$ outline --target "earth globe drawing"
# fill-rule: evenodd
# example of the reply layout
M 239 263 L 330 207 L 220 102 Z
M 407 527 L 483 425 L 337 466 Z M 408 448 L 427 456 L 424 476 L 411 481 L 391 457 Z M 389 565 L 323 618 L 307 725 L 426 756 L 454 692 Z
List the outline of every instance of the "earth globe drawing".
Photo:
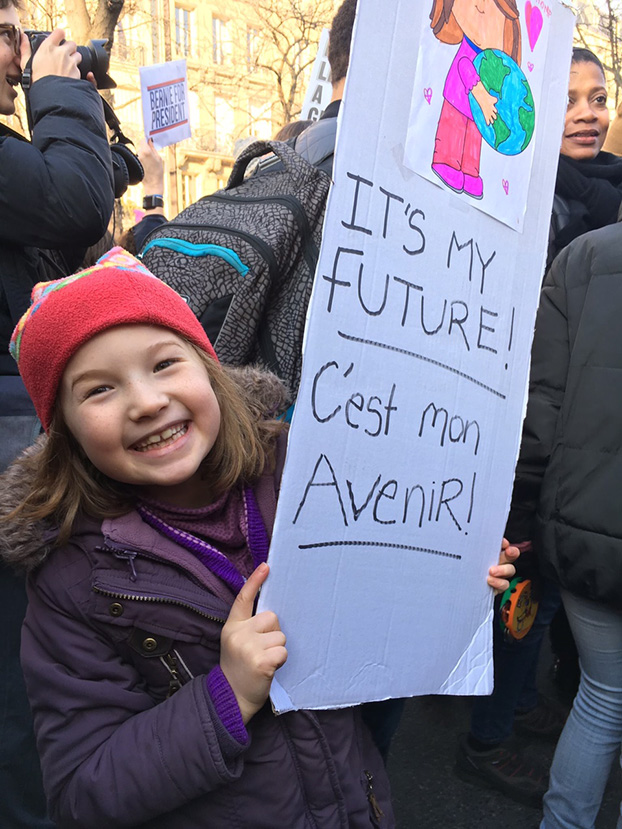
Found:
M 526 77 L 522 70 L 510 56 L 499 50 L 486 48 L 474 58 L 474 64 L 484 88 L 498 99 L 496 105 L 497 117 L 490 125 L 486 124 L 482 110 L 471 92 L 469 98 L 473 119 L 484 140 L 496 151 L 508 156 L 516 155 L 524 151 L 529 144 L 533 135 L 535 123 L 535 110 L 532 92 Z

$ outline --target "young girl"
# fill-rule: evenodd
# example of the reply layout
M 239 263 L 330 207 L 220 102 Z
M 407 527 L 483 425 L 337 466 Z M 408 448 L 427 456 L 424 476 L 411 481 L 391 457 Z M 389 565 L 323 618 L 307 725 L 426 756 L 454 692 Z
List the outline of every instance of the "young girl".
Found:
M 473 64 L 474 58 L 484 49 L 496 49 L 505 52 L 520 66 L 521 54 L 521 38 L 518 11 L 515 0 L 434 0 L 430 16 L 432 30 L 437 39 L 444 43 L 460 45 L 448 72 L 443 93 L 444 99 L 436 135 L 432 169 L 441 180 L 454 191 L 479 199 L 483 197 L 483 183 L 479 173 L 482 137 L 473 119 L 469 97 L 470 92 L 481 107 L 487 125 L 496 119 L 496 97 L 486 91 Z
M 28 613 L 23 633 L 22 655 L 51 815 L 62 826 L 99 829 L 103 826 L 296 828 L 394 826 L 386 775 L 355 710 L 291 713 L 275 718 L 267 702 L 272 676 L 286 658 L 285 637 L 273 612 L 253 615 L 254 600 L 269 571 L 266 560 L 284 448 L 282 426 L 266 416 L 276 405 L 273 378 L 251 371 L 249 376 L 220 366 L 204 331 L 184 301 L 118 247 L 91 269 L 35 288 L 32 306 L 14 332 L 11 348 L 49 438 L 9 471 L 0 503 L 15 503 L 2 543 L 13 561 L 31 570 Z M 507 563 L 490 569 L 489 584 L 502 588 L 515 568 Z

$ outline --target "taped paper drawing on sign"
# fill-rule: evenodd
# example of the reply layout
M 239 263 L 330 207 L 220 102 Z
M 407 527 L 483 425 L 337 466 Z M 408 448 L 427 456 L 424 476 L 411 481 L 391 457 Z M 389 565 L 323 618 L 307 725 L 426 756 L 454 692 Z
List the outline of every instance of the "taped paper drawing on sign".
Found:
M 442 186 L 517 230 L 521 231 L 533 154 L 533 138 L 537 120 L 537 102 L 541 88 L 548 29 L 540 5 L 547 11 L 544 2 L 525 2 L 523 15 L 514 0 L 433 0 L 431 11 L 426 10 L 416 74 L 405 154 L 406 164 L 418 173 Z M 528 43 L 529 57 L 524 70 L 521 63 Z

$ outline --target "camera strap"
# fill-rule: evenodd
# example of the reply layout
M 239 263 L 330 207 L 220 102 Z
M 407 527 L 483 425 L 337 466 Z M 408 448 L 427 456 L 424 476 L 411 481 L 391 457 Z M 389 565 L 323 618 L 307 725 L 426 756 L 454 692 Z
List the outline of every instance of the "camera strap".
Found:
M 31 109 L 29 93 L 32 83 L 32 61 L 33 57 L 32 53 L 26 65 L 26 66 L 23 70 L 21 80 L 20 82 L 24 93 L 26 108 L 27 121 L 29 133 L 32 137 L 33 127 L 32 114 Z
M 128 186 L 140 183 L 144 176 L 144 170 L 138 157 L 129 145 L 133 146 L 133 142 L 123 134 L 120 122 L 109 103 L 102 97 L 105 120 L 112 133 L 110 146 L 113 157 L 113 168 L 117 168 L 115 172 L 115 198 L 120 197 Z
M 117 116 L 109 103 L 102 96 L 102 100 L 105 120 L 112 133 L 111 143 L 120 143 L 126 145 L 134 143 L 125 136 L 122 130 L 120 122 Z

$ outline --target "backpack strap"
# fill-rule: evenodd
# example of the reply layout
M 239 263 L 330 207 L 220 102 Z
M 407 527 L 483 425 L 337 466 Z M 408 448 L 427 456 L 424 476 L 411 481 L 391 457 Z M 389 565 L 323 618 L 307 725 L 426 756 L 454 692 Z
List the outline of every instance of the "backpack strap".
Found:
M 243 182 L 246 169 L 251 161 L 266 155 L 273 155 L 280 161 L 285 169 L 292 177 L 296 186 L 301 187 L 318 175 L 317 169 L 313 166 L 286 142 L 274 141 L 257 141 L 245 149 L 240 155 L 236 161 L 225 189 L 230 189 L 238 186 Z

